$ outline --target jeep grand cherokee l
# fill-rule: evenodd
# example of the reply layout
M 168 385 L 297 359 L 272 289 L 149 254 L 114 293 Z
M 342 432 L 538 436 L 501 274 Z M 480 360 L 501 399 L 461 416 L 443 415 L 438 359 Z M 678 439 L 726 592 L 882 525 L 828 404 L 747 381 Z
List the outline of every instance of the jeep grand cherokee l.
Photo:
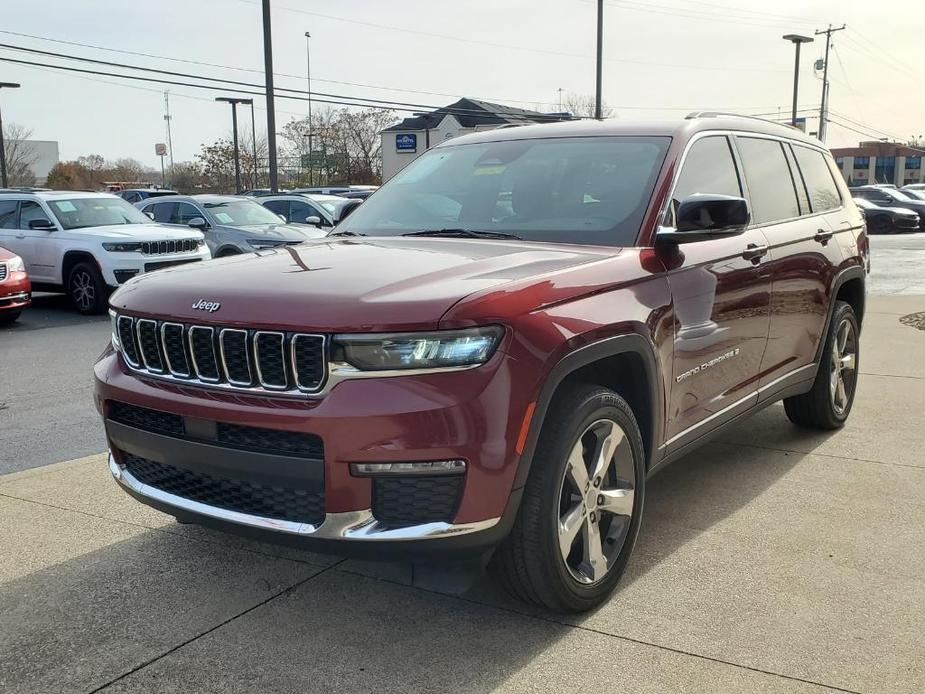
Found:
M 425 153 L 364 203 L 326 239 L 134 280 L 112 297 L 113 346 L 95 365 L 96 397 L 111 448 L 110 472 L 130 495 L 177 518 L 342 554 L 485 559 L 514 595 L 556 610 L 580 612 L 601 603 L 615 587 L 637 539 L 648 477 L 746 415 L 783 398 L 787 415 L 800 426 L 840 428 L 851 410 L 857 381 L 859 333 L 864 308 L 867 244 L 862 217 L 821 143 L 790 128 L 745 117 L 696 114 L 671 123 L 579 122 L 502 129 L 456 138 Z

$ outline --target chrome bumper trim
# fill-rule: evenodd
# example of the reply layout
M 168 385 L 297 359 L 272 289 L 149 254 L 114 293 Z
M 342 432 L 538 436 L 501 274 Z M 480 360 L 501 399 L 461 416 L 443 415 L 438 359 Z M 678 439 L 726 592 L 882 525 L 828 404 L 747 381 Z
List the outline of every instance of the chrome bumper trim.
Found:
M 456 524 L 437 522 L 398 528 L 392 528 L 376 520 L 369 509 L 339 513 L 327 513 L 323 522 L 317 526 L 307 523 L 300 523 L 273 519 L 245 514 L 215 507 L 162 491 L 141 482 L 115 461 L 114 457 L 109 454 L 109 471 L 120 485 L 140 495 L 185 511 L 246 526 L 293 535 L 323 539 L 369 541 L 400 541 L 444 538 L 487 530 L 499 523 L 500 518 L 493 518 L 466 524 Z

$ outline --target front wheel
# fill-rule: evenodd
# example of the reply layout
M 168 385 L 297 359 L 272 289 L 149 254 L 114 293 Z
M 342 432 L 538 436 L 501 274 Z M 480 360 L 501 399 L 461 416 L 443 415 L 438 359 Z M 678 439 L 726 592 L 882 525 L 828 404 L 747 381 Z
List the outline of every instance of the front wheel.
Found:
M 21 314 L 21 310 L 16 310 L 14 311 L 6 311 L 0 312 L 0 325 L 4 325 L 13 323 L 18 319 Z
M 636 541 L 643 507 L 645 484 L 644 449 L 640 432 L 630 406 L 615 392 L 598 386 L 582 384 L 568 386 L 556 396 L 544 423 L 519 512 L 514 527 L 493 558 L 492 568 L 508 591 L 518 598 L 559 612 L 580 612 L 596 607 L 608 598 L 620 579 Z
M 104 313 L 107 308 L 109 290 L 98 269 L 88 262 L 80 262 L 73 267 L 68 274 L 67 288 L 69 297 L 77 310 L 81 313 L 87 315 L 96 315 Z

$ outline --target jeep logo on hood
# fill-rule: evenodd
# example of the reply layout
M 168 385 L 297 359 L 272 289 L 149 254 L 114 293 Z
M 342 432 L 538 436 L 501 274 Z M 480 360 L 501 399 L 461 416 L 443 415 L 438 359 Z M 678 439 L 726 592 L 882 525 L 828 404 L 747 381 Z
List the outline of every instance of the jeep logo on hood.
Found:
M 206 311 L 211 313 L 216 311 L 220 308 L 221 304 L 220 302 L 212 301 L 207 301 L 203 299 L 200 299 L 191 305 L 193 309 Z

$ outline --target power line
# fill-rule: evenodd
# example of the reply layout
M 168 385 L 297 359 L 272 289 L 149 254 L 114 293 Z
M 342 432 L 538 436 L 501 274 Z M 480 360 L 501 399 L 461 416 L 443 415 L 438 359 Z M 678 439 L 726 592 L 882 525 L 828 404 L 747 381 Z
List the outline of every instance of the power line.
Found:
M 766 12 L 733 7 L 734 6 L 705 2 L 698 0 L 678 0 L 683 3 L 695 5 L 699 7 L 703 6 L 721 9 L 725 11 L 731 11 L 742 14 L 756 15 L 779 19 L 784 21 L 817 24 L 819 20 L 812 20 L 807 18 Z
M 650 3 L 633 2 L 629 0 L 614 0 L 607 4 L 626 10 L 668 16 L 746 26 L 764 27 L 776 26 L 791 28 L 795 23 L 810 26 L 810 22 L 803 20 L 778 20 L 722 14 Z

